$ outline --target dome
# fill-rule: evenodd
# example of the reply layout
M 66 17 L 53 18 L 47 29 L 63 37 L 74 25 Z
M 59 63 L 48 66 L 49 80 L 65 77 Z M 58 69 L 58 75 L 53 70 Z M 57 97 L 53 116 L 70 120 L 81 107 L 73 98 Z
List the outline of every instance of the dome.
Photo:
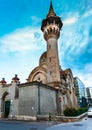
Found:
M 39 65 L 45 63 L 46 63 L 47 59 L 47 52 L 44 52 L 41 56 L 39 61 Z
M 1 78 L 3 79 L 0 81 L 0 83 L 4 84 L 8 83 L 5 81 L 5 78 Z
M 12 78 L 12 80 L 17 81 L 19 81 L 19 77 L 18 79 L 17 74 L 14 75 L 16 76 Z

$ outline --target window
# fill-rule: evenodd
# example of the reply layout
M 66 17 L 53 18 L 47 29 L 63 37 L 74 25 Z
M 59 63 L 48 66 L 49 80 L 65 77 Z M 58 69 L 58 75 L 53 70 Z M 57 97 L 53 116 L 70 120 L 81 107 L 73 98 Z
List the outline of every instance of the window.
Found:
M 39 76 L 38 81 L 40 81 L 40 77 Z
M 50 58 L 50 63 L 51 61 L 51 56 Z
M 15 99 L 18 99 L 19 97 L 19 88 L 17 86 L 15 89 Z
M 51 70 L 50 72 L 50 76 L 52 74 Z
M 51 49 L 51 45 L 49 45 L 49 49 Z

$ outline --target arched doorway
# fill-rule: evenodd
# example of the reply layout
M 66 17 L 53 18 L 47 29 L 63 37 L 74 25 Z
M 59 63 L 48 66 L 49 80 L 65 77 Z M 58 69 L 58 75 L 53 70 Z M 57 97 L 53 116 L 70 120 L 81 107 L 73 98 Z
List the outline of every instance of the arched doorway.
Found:
M 7 118 L 9 116 L 10 110 L 11 100 L 10 102 L 9 93 L 7 92 L 5 92 L 2 97 L 2 116 L 3 118 Z

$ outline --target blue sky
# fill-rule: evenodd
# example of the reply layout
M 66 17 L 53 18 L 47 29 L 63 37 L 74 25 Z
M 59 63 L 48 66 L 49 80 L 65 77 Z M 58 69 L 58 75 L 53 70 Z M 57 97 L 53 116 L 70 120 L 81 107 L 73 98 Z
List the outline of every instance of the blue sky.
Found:
M 8 84 L 9 83 L 10 83 L 15 74 L 19 74 L 18 75 L 20 79 L 20 82 L 25 82 L 33 68 L 35 68 L 39 63 L 39 59 L 41 55 L 46 49 L 46 43 L 43 37 L 43 34 L 40 29 L 41 25 L 42 19 L 45 18 L 48 12 L 50 3 L 50 0 L 0 0 L 0 79 L 5 78 Z M 54 9 L 57 15 L 60 16 L 63 22 L 63 26 L 62 28 L 60 37 L 58 41 L 59 49 L 59 58 L 62 69 L 71 68 L 74 75 L 75 76 L 79 77 L 85 85 L 87 87 L 91 87 L 92 85 L 92 1 L 90 0 L 52 0 Z

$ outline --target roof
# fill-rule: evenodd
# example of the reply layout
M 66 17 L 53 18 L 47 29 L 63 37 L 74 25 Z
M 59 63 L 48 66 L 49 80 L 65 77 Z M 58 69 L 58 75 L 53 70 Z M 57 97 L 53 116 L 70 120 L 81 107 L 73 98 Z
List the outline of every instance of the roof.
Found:
M 14 75 L 16 76 L 12 78 L 12 80 L 17 81 L 21 80 L 17 77 L 17 74 Z
M 53 8 L 52 2 L 51 0 L 49 11 L 47 15 L 47 18 L 52 16 L 56 16 L 56 15 Z
M 46 62 L 47 58 L 47 52 L 44 52 L 41 56 L 39 62 L 39 64 Z
M 0 83 L 4 84 L 8 83 L 5 81 L 5 78 L 1 78 L 3 79 L 0 81 Z
M 61 70 L 60 72 L 60 76 L 65 76 L 66 74 L 64 73 L 66 72 Z

